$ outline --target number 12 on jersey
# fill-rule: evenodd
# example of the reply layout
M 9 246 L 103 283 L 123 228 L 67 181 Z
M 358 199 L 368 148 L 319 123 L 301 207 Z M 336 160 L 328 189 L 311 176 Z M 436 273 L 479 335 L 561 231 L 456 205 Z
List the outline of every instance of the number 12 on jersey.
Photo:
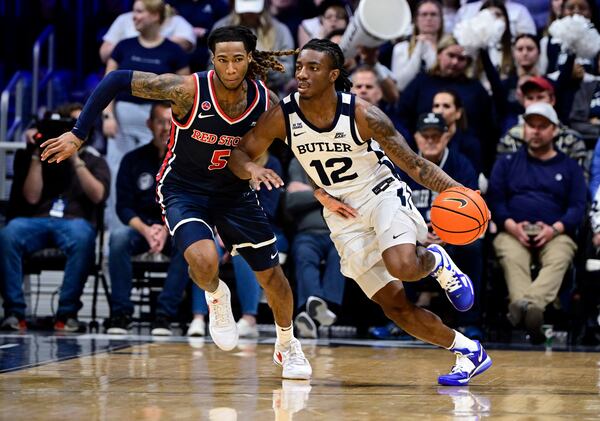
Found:
M 311 161 L 309 165 L 315 168 L 322 184 L 326 186 L 329 186 L 336 183 L 352 180 L 358 177 L 358 173 L 344 174 L 349 170 L 352 165 L 352 159 L 348 157 L 342 157 L 340 158 L 331 158 L 324 162 L 324 166 L 322 161 L 316 160 Z M 341 167 L 333 170 L 329 177 L 325 168 L 332 168 L 336 167 L 336 164 L 341 164 Z

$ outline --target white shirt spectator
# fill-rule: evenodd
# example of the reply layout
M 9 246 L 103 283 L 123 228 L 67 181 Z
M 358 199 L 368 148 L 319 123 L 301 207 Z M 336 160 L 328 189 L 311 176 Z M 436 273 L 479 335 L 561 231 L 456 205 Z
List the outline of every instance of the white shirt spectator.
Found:
M 505 4 L 509 18 L 511 32 L 513 37 L 519 34 L 526 33 L 535 35 L 537 32 L 534 20 L 528 10 L 524 5 L 508 0 L 506 0 Z M 476 1 L 476 2 L 464 4 L 457 12 L 456 23 L 460 22 L 465 19 L 475 16 L 480 9 L 484 1 Z
M 107 32 L 103 37 L 103 41 L 116 45 L 121 40 L 138 36 L 139 32 L 135 28 L 133 21 L 133 12 L 127 12 L 118 16 L 112 24 Z M 184 18 L 178 15 L 174 15 L 165 19 L 161 27 L 161 33 L 164 37 L 169 38 L 175 37 L 184 39 L 192 44 L 193 48 L 196 46 L 196 36 L 194 33 L 192 25 Z
M 434 67 L 437 57 L 435 49 L 429 42 L 422 40 L 417 41 L 411 54 L 409 54 L 410 41 L 406 40 L 398 43 L 394 46 L 392 55 L 391 68 L 392 74 L 396 81 L 398 89 L 401 91 L 410 83 L 421 70 L 423 61 L 427 71 Z

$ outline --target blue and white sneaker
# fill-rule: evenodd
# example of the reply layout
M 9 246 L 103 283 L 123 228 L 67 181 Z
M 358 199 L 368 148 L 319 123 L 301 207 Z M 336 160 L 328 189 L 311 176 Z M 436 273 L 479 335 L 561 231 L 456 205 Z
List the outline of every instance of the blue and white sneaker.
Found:
M 457 355 L 455 364 L 452 368 L 449 374 L 442 375 L 438 377 L 438 384 L 448 386 L 460 386 L 467 385 L 472 377 L 474 377 L 482 373 L 492 365 L 492 361 L 480 343 L 481 342 L 474 340 L 477 345 L 477 350 L 472 352 L 467 349 L 459 349 L 455 348 L 451 350 Z
M 440 264 L 433 269 L 431 276 L 435 277 L 445 291 L 448 298 L 454 307 L 458 310 L 463 312 L 469 310 L 474 303 L 474 292 L 472 282 L 468 276 L 461 271 L 442 247 L 436 244 L 432 244 L 427 247 L 430 252 L 439 254 L 441 258 Z

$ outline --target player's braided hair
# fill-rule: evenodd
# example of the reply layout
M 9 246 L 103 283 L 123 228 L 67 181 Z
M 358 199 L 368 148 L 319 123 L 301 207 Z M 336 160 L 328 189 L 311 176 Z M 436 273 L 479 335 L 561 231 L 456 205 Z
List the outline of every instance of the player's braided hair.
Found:
M 331 58 L 334 69 L 340 70 L 340 74 L 335 82 L 335 89 L 338 91 L 349 92 L 352 86 L 348 71 L 344 67 L 345 57 L 339 45 L 327 39 L 312 39 L 302 47 L 301 51 L 307 49 L 313 50 L 326 53 Z
M 257 39 L 253 32 L 247 27 L 236 25 L 238 26 L 227 26 L 216 29 L 209 34 L 208 41 L 208 46 L 214 55 L 215 49 L 215 45 L 220 42 L 242 42 L 247 52 L 252 53 L 252 60 L 249 65 L 247 76 L 254 79 L 259 78 L 266 81 L 267 73 L 271 70 L 285 72 L 285 67 L 275 57 L 287 55 L 293 55 L 299 52 L 295 50 L 264 51 L 256 50 Z

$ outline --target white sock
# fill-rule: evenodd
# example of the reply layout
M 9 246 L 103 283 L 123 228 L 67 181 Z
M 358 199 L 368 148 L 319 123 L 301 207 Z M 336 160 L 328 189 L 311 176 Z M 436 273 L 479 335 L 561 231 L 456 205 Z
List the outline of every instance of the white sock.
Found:
M 285 347 L 294 337 L 293 330 L 293 324 L 288 327 L 284 328 L 279 326 L 280 325 L 275 324 L 276 327 L 277 341 L 279 344 Z
M 478 348 L 476 343 L 472 340 L 463 335 L 461 332 L 454 330 L 455 334 L 454 340 L 452 344 L 448 349 L 452 351 L 452 350 L 457 349 L 467 349 L 471 352 L 475 352 Z
M 436 252 L 430 251 L 429 251 L 434 257 L 435 260 L 435 264 L 433 270 L 434 270 L 439 266 L 442 261 L 442 258 L 440 254 Z
M 216 290 L 212 292 L 206 291 L 208 295 L 209 295 L 211 299 L 218 299 L 222 297 L 227 291 L 227 287 L 225 283 L 221 280 L 219 278 L 219 282 Z

